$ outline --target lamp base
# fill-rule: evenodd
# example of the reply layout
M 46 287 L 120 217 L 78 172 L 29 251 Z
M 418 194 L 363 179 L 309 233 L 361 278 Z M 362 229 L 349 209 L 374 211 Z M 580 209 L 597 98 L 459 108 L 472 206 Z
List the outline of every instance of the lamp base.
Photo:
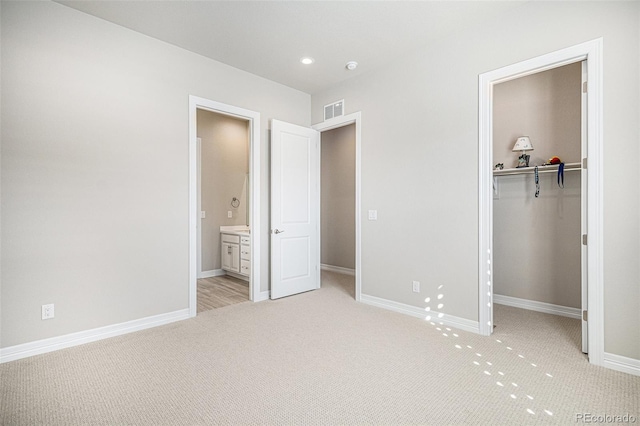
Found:
M 518 166 L 517 164 L 516 168 L 530 167 L 529 166 L 530 155 L 525 154 L 521 154 L 518 158 Z

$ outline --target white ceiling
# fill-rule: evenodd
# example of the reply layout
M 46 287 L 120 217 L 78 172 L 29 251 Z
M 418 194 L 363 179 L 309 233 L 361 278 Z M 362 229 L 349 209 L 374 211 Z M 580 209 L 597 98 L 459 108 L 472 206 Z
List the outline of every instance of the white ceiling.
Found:
M 58 0 L 62 4 L 279 83 L 312 94 L 359 74 L 372 70 L 465 26 L 473 25 L 502 13 L 523 3 L 514 1 L 246 1 L 76 1 Z M 360 64 L 355 71 L 347 71 L 344 64 L 353 59 Z M 298 61 L 304 56 L 313 56 L 315 63 L 307 67 Z

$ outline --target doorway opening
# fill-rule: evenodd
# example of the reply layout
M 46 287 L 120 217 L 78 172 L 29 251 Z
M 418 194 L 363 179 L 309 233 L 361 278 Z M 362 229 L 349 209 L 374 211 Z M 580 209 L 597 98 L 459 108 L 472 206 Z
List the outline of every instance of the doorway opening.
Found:
M 320 198 L 321 258 L 320 262 L 322 271 L 321 281 L 334 284 L 355 299 L 355 269 L 356 221 L 355 209 L 356 205 L 355 174 L 355 122 L 344 126 L 321 132 L 320 137 Z
M 493 101 L 495 86 L 501 83 L 573 63 L 585 61 L 585 69 L 589 84 L 584 86 L 586 90 L 586 112 L 583 148 L 583 157 L 579 163 L 582 182 L 586 182 L 586 188 L 582 193 L 587 197 L 583 212 L 589 219 L 584 226 L 589 243 L 588 250 L 583 250 L 584 276 L 583 297 L 587 295 L 585 304 L 587 313 L 583 313 L 582 318 L 589 321 L 587 336 L 589 361 L 597 365 L 604 365 L 603 275 L 602 162 L 602 39 L 598 39 L 479 75 L 479 256 L 479 317 L 478 332 L 489 337 L 493 329 L 494 280 L 494 246 L 493 165 L 494 117 Z
M 189 316 L 194 317 L 198 312 L 197 287 L 199 275 L 205 279 L 214 276 L 224 269 L 214 267 L 217 254 L 211 254 L 206 264 L 198 260 L 204 250 L 199 237 L 201 228 L 202 212 L 207 216 L 207 210 L 202 210 L 202 202 L 199 198 L 201 182 L 199 183 L 200 168 L 198 162 L 202 149 L 203 137 L 198 144 L 198 121 L 210 119 L 226 122 L 225 127 L 245 128 L 248 147 L 243 147 L 248 153 L 248 174 L 246 166 L 247 156 L 238 161 L 246 163 L 240 179 L 229 186 L 234 189 L 233 195 L 226 194 L 222 198 L 223 209 L 218 208 L 224 217 L 231 211 L 231 221 L 235 218 L 244 224 L 227 223 L 223 226 L 242 227 L 245 232 L 232 232 L 234 241 L 225 241 L 219 227 L 217 231 L 209 225 L 208 234 L 212 239 L 215 234 L 219 236 L 218 244 L 208 241 L 208 253 L 218 253 L 222 259 L 223 243 L 229 242 L 237 244 L 237 265 L 244 265 L 246 273 L 242 275 L 238 267 L 238 277 L 249 277 L 248 299 L 254 301 L 261 299 L 260 288 L 260 268 L 261 262 L 260 249 L 260 140 L 259 136 L 260 114 L 256 112 L 206 99 L 189 95 Z M 224 180 L 229 176 L 217 177 Z M 244 209 L 239 208 L 244 204 Z
M 355 299 L 359 302 L 361 295 L 361 248 L 360 231 L 361 227 L 360 210 L 360 142 L 361 138 L 360 113 L 358 112 L 322 122 L 310 128 L 276 120 L 271 120 L 271 192 L 270 196 L 271 230 L 271 261 L 270 299 L 275 299 L 321 288 L 321 258 L 320 193 L 321 179 L 320 156 L 320 133 L 352 124 L 355 126 Z
M 250 262 L 249 175 L 249 138 L 250 123 L 248 119 L 222 114 L 204 109 L 197 109 L 198 161 L 198 209 L 199 213 L 197 255 L 197 313 L 249 300 Z
M 347 276 L 346 281 L 350 283 L 350 277 L 353 276 L 353 287 L 349 284 L 345 287 L 358 302 L 361 298 L 361 144 L 361 113 L 357 112 L 348 115 L 334 118 L 313 126 L 314 129 L 320 132 L 321 164 L 319 171 L 319 180 L 321 187 L 320 217 L 321 247 L 321 269 L 330 273 L 338 273 Z
M 527 317 L 532 331 L 545 323 L 555 324 L 559 328 L 563 328 L 570 341 L 565 350 L 577 349 L 587 353 L 587 332 L 581 333 L 583 279 L 585 281 L 586 252 L 580 237 L 586 232 L 586 205 L 583 190 L 587 188 L 581 177 L 581 159 L 587 157 L 583 145 L 585 111 L 583 85 L 585 62 L 581 61 L 521 77 L 494 85 L 493 92 L 493 302 L 510 308 L 496 307 L 494 322 L 497 327 L 504 326 L 520 317 Z M 564 320 L 524 312 L 519 309 L 542 312 L 573 319 Z M 527 148 L 526 154 L 513 150 L 519 147 Z

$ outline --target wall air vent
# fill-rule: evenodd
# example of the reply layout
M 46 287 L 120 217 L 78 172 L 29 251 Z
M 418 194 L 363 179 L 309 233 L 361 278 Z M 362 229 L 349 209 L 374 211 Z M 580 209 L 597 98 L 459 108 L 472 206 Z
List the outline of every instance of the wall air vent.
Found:
M 344 115 L 344 99 L 329 104 L 324 106 L 324 119 L 325 121 L 335 117 L 342 116 Z

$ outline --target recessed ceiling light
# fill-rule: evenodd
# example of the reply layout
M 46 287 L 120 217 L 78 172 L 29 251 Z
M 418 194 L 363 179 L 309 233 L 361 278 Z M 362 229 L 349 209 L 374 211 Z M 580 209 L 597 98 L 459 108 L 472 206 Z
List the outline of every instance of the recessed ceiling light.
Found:
M 359 64 L 355 61 L 348 61 L 346 65 L 347 70 L 352 71 L 350 70 L 355 70 L 358 65 Z
M 301 63 L 307 65 L 313 64 L 316 61 L 312 58 L 310 57 L 304 57 L 300 59 L 300 61 Z

